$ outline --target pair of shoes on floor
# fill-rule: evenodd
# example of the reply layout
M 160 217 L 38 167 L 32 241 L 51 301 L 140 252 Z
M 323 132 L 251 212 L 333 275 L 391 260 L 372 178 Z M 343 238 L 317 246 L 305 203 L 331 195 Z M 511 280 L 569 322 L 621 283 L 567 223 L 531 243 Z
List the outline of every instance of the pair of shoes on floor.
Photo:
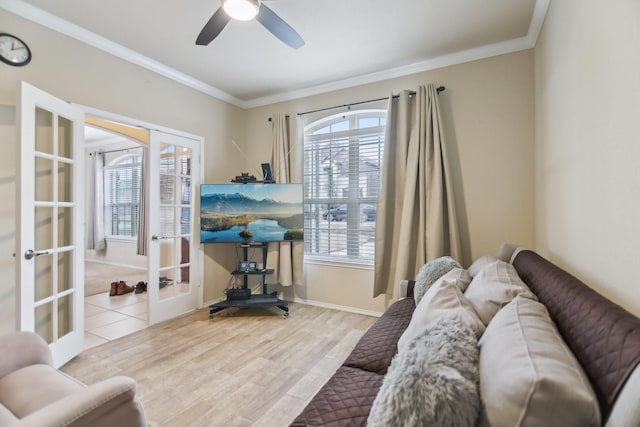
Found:
M 132 286 L 127 285 L 126 282 L 122 281 L 111 282 L 111 287 L 109 295 L 111 296 L 118 295 L 123 295 L 130 292 L 134 291 L 134 287 Z
M 135 293 L 137 294 L 148 291 L 147 290 L 147 283 L 142 281 L 140 281 L 136 284 L 135 289 Z
M 163 276 L 159 277 L 159 288 L 163 288 L 172 282 L 173 280 L 167 277 Z

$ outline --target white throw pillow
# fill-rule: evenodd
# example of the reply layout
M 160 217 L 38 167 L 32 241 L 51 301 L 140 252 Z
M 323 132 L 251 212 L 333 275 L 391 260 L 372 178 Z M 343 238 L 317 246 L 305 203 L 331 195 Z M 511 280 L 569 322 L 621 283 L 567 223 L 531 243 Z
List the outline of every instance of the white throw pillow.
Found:
M 474 332 L 478 339 L 486 328 L 470 304 L 465 297 L 461 289 L 465 287 L 462 279 L 445 275 L 435 283 L 427 292 L 414 311 L 410 323 L 398 341 L 398 351 L 402 351 L 408 344 L 413 339 L 432 324 L 444 317 L 456 317 L 469 326 Z
M 472 280 L 465 292 L 465 296 L 471 304 L 484 324 L 487 326 L 495 314 L 499 311 L 501 307 L 508 303 L 518 295 L 522 295 L 537 301 L 535 296 L 520 278 L 513 266 L 503 261 L 499 260 L 485 266 Z
M 531 299 L 518 296 L 495 315 L 479 342 L 480 352 L 480 390 L 484 408 L 480 418 L 479 427 L 592 427 L 600 426 L 600 415 L 598 401 L 581 367 L 552 322 L 544 305 Z
M 414 288 L 414 299 L 417 306 L 424 295 L 433 284 L 440 278 L 452 270 L 458 268 L 458 269 L 463 268 L 456 260 L 449 256 L 444 256 L 432 260 L 423 265 L 416 276 Z
M 472 264 L 468 269 L 469 273 L 472 278 L 478 274 L 486 265 L 493 263 L 499 259 L 495 256 L 489 255 L 485 255 L 480 257 L 475 261 Z

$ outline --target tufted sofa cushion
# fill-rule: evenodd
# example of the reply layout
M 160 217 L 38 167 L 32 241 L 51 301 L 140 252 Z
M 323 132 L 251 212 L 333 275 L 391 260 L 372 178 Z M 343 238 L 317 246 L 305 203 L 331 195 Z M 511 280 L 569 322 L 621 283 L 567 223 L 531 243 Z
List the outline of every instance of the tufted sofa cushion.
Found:
M 365 426 L 373 402 L 382 384 L 384 375 L 342 365 L 322 388 L 310 403 L 291 425 L 295 427 L 308 426 L 325 426 L 329 427 L 348 426 Z
M 406 297 L 394 302 L 361 338 L 354 349 L 343 364 L 313 398 L 291 425 L 296 427 L 303 426 L 365 426 L 371 407 L 380 388 L 388 367 L 397 352 L 397 342 L 410 321 L 416 305 L 412 296 L 414 282 L 409 280 Z
M 380 374 L 386 374 L 388 367 L 397 351 L 397 342 L 409 324 L 413 312 L 415 308 L 415 303 L 413 298 L 404 298 L 393 303 L 387 310 L 369 329 L 359 341 L 352 352 L 344 363 L 345 366 L 354 367 Z
M 381 318 L 391 317 L 400 318 L 410 318 L 415 308 L 415 301 L 406 301 L 414 298 L 408 297 L 399 300 L 390 305 L 388 309 L 384 312 Z
M 617 396 L 632 372 L 640 362 L 640 320 L 619 306 L 605 298 L 565 271 L 554 265 L 534 252 L 523 250 L 514 257 L 513 264 L 522 279 L 547 308 L 551 317 L 563 337 L 583 367 L 598 397 L 602 418 L 606 419 Z

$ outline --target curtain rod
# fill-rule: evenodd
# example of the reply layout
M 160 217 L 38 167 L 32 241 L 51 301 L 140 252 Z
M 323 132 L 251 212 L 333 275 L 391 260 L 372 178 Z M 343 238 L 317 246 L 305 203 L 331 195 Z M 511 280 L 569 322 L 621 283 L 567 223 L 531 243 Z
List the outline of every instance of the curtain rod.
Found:
M 272 117 L 268 117 L 268 121 L 271 122 L 272 122 L 273 118 L 272 120 Z M 285 117 L 288 118 L 290 117 L 289 114 L 286 114 Z
M 140 147 L 133 147 L 121 149 L 112 150 L 108 151 L 103 151 L 97 152 L 94 154 L 103 154 L 117 152 L 127 151 L 131 150 L 145 148 L 142 146 L 138 146 Z M 92 152 L 88 154 L 91 156 L 95 153 L 93 152 Z
M 363 101 L 356 102 L 352 103 L 333 106 L 304 112 L 296 114 L 300 116 L 317 112 L 325 111 L 338 108 L 345 108 L 343 107 L 349 108 L 352 106 L 368 103 L 386 100 L 388 99 L 388 97 L 379 98 Z M 438 94 L 442 92 L 446 89 L 444 86 L 440 86 L 436 88 Z M 393 95 L 393 98 L 398 98 L 400 95 Z M 415 94 L 415 91 L 410 93 Z

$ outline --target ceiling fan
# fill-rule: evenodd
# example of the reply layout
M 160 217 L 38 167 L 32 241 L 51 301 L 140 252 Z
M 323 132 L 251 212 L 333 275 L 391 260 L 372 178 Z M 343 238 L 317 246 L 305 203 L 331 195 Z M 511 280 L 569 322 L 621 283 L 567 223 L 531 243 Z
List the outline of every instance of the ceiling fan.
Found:
M 205 25 L 198 36 L 196 42 L 197 45 L 207 45 L 216 38 L 229 22 L 232 19 L 245 20 L 257 19 L 266 29 L 283 42 L 293 48 L 297 49 L 304 45 L 304 41 L 298 33 L 260 0 L 221 0 L 221 6 L 213 15 Z

